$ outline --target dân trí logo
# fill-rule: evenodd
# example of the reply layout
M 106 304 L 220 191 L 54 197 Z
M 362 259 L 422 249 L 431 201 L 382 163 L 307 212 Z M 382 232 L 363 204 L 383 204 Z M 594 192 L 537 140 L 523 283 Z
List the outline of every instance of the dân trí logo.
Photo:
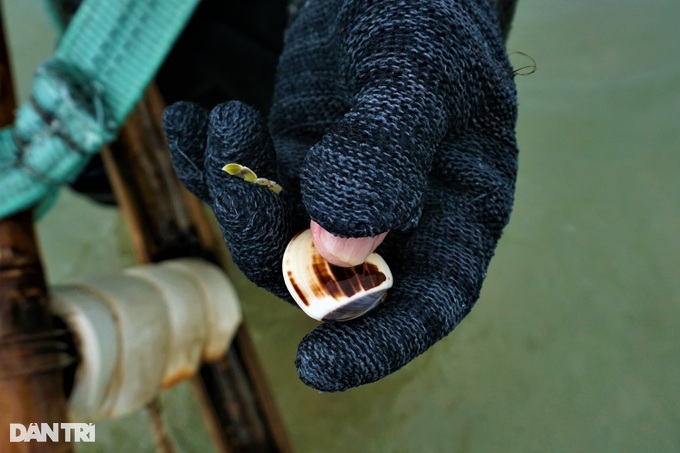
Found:
M 67 442 L 95 442 L 95 425 L 91 423 L 32 423 L 27 427 L 20 423 L 10 423 L 10 442 L 47 442 L 48 439 L 54 442 L 64 441 Z

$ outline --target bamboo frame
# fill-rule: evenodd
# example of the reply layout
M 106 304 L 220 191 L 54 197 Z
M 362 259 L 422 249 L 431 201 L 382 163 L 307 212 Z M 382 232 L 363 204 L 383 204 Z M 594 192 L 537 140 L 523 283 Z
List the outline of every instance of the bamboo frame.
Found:
M 48 294 L 31 212 L 25 211 L 0 221 L 0 433 L 7 433 L 10 423 L 55 423 L 68 421 L 64 384 L 64 369 L 75 359 L 67 352 L 71 349 L 65 331 L 55 328 L 49 308 Z M 119 140 L 103 153 L 119 204 L 128 222 L 139 260 L 144 263 L 182 256 L 199 256 L 217 263 L 224 262 L 224 243 L 216 238 L 200 203 L 183 189 L 174 174 L 160 126 L 163 101 L 153 86 L 122 128 Z M 220 452 L 293 452 L 246 326 L 242 324 L 229 351 L 219 361 L 204 365 L 192 381 L 207 425 Z M 0 23 L 0 126 L 12 124 L 15 106 L 9 60 Z M 38 452 L 69 453 L 74 451 L 71 443 L 9 443 L 9 436 L 0 435 L 0 451 L 10 453 Z
M 165 143 L 160 121 L 164 104 L 156 86 L 151 86 L 144 97 L 121 130 L 118 139 L 102 154 L 116 198 L 129 226 L 138 258 L 142 262 L 155 262 L 171 258 L 187 256 L 199 256 L 217 263 L 224 263 L 225 249 L 223 241 L 216 238 L 199 201 L 184 189 L 175 174 Z M 204 365 L 192 382 L 201 406 L 205 420 L 218 447 L 224 452 L 292 452 L 291 447 L 253 346 L 247 327 L 242 324 L 229 351 L 218 361 Z
M 68 453 L 74 451 L 71 443 L 9 443 L 9 423 L 21 423 L 27 426 L 31 423 L 56 423 L 66 421 L 67 413 L 63 381 L 63 369 L 73 360 L 67 352 L 68 348 L 63 331 L 55 328 L 50 314 L 48 295 L 31 211 L 23 211 L 0 221 L 0 434 L 0 451 L 9 453 L 42 452 Z M 3 26 L 0 20 L 0 127 L 12 124 L 14 110 L 16 106 L 11 78 L 11 67 L 8 56 Z

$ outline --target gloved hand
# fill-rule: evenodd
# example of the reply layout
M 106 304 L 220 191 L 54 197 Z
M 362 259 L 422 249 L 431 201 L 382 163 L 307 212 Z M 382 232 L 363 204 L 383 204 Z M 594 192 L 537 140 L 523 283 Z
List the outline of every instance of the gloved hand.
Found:
M 281 273 L 281 259 L 289 239 L 313 220 L 326 232 L 339 237 L 366 238 L 389 232 L 378 250 L 391 267 L 395 282 L 384 303 L 363 317 L 343 323 L 324 323 L 302 339 L 295 364 L 303 382 L 321 391 L 340 391 L 377 380 L 396 371 L 453 330 L 476 302 L 488 265 L 511 210 L 517 166 L 515 85 L 492 3 L 486 0 L 414 0 L 399 2 L 387 0 L 308 0 L 288 32 L 278 69 L 274 103 L 269 117 L 271 136 L 258 113 L 238 102 L 222 104 L 209 113 L 194 104 L 180 103 L 170 106 L 164 114 L 164 126 L 175 167 L 186 187 L 212 206 L 234 259 L 245 275 L 257 284 L 290 301 Z M 259 176 L 279 182 L 284 189 L 280 194 L 226 174 L 221 168 L 232 161 L 249 167 Z

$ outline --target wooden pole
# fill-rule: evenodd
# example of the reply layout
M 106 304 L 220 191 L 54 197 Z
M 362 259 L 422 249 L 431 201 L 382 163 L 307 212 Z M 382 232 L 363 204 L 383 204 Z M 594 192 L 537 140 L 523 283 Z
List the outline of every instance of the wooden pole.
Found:
M 73 452 L 72 444 L 63 442 L 59 443 L 9 443 L 10 423 L 20 423 L 28 428 L 31 423 L 58 423 L 67 421 L 67 415 L 62 372 L 72 359 L 68 354 L 63 331 L 53 328 L 45 280 L 31 211 L 24 211 L 0 221 L 0 451 L 4 453 L 45 452 Z M 13 113 L 16 106 L 11 79 L 11 71 L 2 23 L 0 19 L 0 127 L 13 123 Z
M 185 190 L 175 175 L 160 124 L 164 104 L 156 88 L 152 86 L 120 131 L 119 139 L 103 152 L 103 157 L 118 203 L 129 225 L 139 261 L 155 262 L 171 258 L 194 256 L 205 258 L 219 264 L 226 251 L 223 241 L 217 240 L 199 201 Z M 207 424 L 219 449 L 225 452 L 292 452 L 283 424 L 269 389 L 246 326 L 242 324 L 229 351 L 218 361 L 204 365 L 192 381 Z

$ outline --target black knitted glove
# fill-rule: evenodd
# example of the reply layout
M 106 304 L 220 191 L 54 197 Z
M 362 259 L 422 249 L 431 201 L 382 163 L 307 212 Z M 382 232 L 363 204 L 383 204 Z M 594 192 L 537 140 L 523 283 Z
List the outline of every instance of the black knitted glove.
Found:
M 280 272 L 283 252 L 292 235 L 309 226 L 310 218 L 334 235 L 345 237 L 373 236 L 390 231 L 378 251 L 390 265 L 396 281 L 385 302 L 365 316 L 345 323 L 323 323 L 300 342 L 296 363 L 302 381 L 321 391 L 339 391 L 378 380 L 400 368 L 452 331 L 476 302 L 491 257 L 511 210 L 516 172 L 516 94 L 512 74 L 492 3 L 486 0 L 328 0 L 308 0 L 288 33 L 278 70 L 274 104 L 270 116 L 271 138 L 258 113 L 236 101 L 218 106 L 209 114 L 193 104 L 178 103 L 165 110 L 164 126 L 177 172 L 189 189 L 212 206 L 236 263 L 253 282 L 290 301 Z M 258 176 L 276 180 L 284 188 L 280 194 L 229 175 L 220 169 L 232 161 L 250 167 Z

